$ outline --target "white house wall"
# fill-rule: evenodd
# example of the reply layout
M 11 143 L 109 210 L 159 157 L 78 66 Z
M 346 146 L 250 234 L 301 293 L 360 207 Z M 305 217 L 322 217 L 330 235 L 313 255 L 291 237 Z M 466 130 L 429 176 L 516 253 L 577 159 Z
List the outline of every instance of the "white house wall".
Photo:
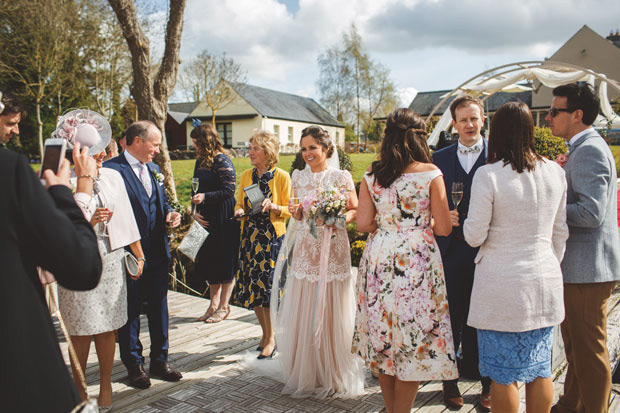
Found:
M 275 133 L 276 131 L 276 127 L 279 127 L 279 134 L 280 148 L 281 152 L 293 153 L 299 151 L 299 144 L 302 130 L 307 127 L 313 125 L 312 123 L 277 119 L 271 118 L 267 118 L 262 120 L 262 128 Z M 318 125 L 327 130 L 331 138 L 335 141 L 338 146 L 344 147 L 344 128 L 339 128 L 330 126 Z M 292 128 L 292 139 L 289 139 L 289 128 Z
M 299 148 L 299 142 L 302 130 L 306 127 L 312 125 L 312 123 L 297 121 L 283 120 L 272 118 L 265 118 L 254 108 L 238 95 L 233 102 L 220 110 L 216 112 L 216 123 L 223 122 L 228 122 L 232 123 L 232 144 L 233 148 L 243 148 L 247 147 L 249 139 L 255 129 L 265 129 L 274 133 L 274 127 L 278 125 L 280 129 L 279 138 L 280 138 L 281 152 L 296 152 Z M 186 122 L 187 146 L 191 148 L 192 144 L 190 134 L 193 128 L 191 118 L 212 116 L 212 111 L 204 102 L 199 104 L 189 116 Z M 344 128 L 340 128 L 320 125 L 327 130 L 331 137 L 339 146 L 344 147 Z M 226 116 L 238 116 L 241 115 L 255 115 L 254 117 L 241 119 L 226 120 L 222 120 L 221 117 Z M 292 141 L 288 140 L 288 127 L 293 128 Z

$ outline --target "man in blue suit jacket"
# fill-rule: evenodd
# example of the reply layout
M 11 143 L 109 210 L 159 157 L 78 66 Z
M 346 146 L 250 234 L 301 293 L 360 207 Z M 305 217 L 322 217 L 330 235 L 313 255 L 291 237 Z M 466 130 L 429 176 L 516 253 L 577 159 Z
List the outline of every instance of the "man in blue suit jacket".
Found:
M 150 380 L 144 368 L 144 358 L 142 354 L 142 345 L 139 339 L 140 325 L 140 308 L 145 298 L 149 306 L 147 314 L 151 341 L 150 366 L 150 373 L 168 381 L 178 381 L 182 377 L 180 373 L 168 364 L 168 325 L 169 319 L 167 302 L 168 272 L 170 257 L 166 228 L 166 224 L 174 228 L 180 224 L 180 214 L 174 211 L 168 203 L 159 167 L 152 162 L 155 155 L 159 153 L 162 136 L 156 125 L 148 121 L 138 121 L 129 126 L 125 132 L 126 150 L 120 155 L 106 162 L 104 166 L 118 171 L 122 175 L 140 233 L 142 246 L 146 260 L 142 276 L 137 281 L 127 277 L 128 323 L 119 330 L 119 342 L 121 359 L 128 370 L 130 383 L 133 387 L 144 388 L 150 387 Z
M 476 330 L 466 324 L 469 310 L 475 266 L 474 260 L 479 249 L 470 247 L 463 238 L 462 226 L 467 216 L 470 200 L 470 193 L 473 176 L 478 168 L 486 163 L 487 142 L 482 138 L 481 129 L 484 123 L 484 111 L 482 103 L 479 99 L 469 96 L 463 96 L 454 100 L 450 106 L 451 115 L 453 119 L 452 124 L 459 134 L 459 142 L 433 153 L 433 162 L 442 170 L 447 193 L 451 194 L 453 182 L 463 182 L 463 197 L 456 211 L 450 197 L 448 199 L 453 227 L 451 234 L 446 237 L 436 237 L 441 253 L 444 268 L 455 350 L 462 346 L 459 367 L 460 376 L 479 377 L 478 364 L 478 350 Z M 458 379 L 443 382 L 444 401 L 449 407 L 458 409 L 465 404 L 458 388 Z M 482 391 L 480 399 L 480 408 L 485 411 L 490 411 L 490 377 L 482 380 Z
M 567 139 L 569 146 L 569 157 L 564 167 L 567 181 L 567 200 L 566 215 L 569 232 L 565 254 L 561 265 L 564 279 L 564 290 L 565 320 L 560 324 L 568 365 L 563 394 L 551 411 L 560 413 L 579 412 L 607 413 L 612 386 L 609 357 L 606 344 L 607 302 L 620 276 L 620 248 L 617 219 L 617 173 L 614 158 L 606 142 L 591 126 L 598 114 L 600 102 L 591 86 L 586 83 L 559 86 L 553 90 L 554 99 L 546 119 L 554 135 Z

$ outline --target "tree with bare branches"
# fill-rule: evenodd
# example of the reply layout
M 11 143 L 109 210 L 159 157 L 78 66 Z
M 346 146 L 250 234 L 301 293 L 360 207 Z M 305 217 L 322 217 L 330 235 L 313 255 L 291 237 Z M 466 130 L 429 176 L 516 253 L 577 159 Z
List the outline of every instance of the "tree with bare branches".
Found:
M 231 86 L 241 87 L 247 82 L 246 71 L 232 58 L 227 56 L 225 52 L 220 55 L 210 55 L 205 49 L 183 68 L 180 78 L 180 85 L 185 94 L 196 102 L 204 102 L 212 111 L 211 123 L 215 129 L 215 123 L 216 113 L 231 103 L 235 98 L 237 94 Z
M 77 37 L 79 23 L 74 18 L 78 12 L 75 2 L 63 0 L 46 0 L 43 7 L 55 13 L 46 13 L 41 10 L 42 6 L 40 1 L 32 0 L 24 0 L 9 6 L 0 8 L 0 23 L 2 30 L 0 53 L 0 75 L 9 79 L 18 84 L 25 97 L 34 100 L 38 132 L 39 149 L 41 156 L 43 151 L 43 122 L 41 112 L 43 106 L 60 92 L 63 83 L 61 75 L 74 60 L 79 58 L 79 50 L 72 47 L 72 39 Z
M 180 60 L 179 56 L 185 4 L 185 0 L 170 0 L 166 28 L 164 54 L 157 70 L 153 75 L 149 40 L 142 29 L 136 12 L 136 8 L 133 0 L 108 0 L 116 15 L 131 54 L 133 74 L 133 83 L 131 87 L 131 93 L 138 109 L 138 115 L 140 119 L 153 121 L 165 136 L 165 124 L 168 108 L 168 100 L 174 88 L 176 82 Z M 171 202 L 177 203 L 177 198 L 170 158 L 167 147 L 166 139 L 162 139 L 161 153 L 156 159 L 165 177 L 165 184 Z

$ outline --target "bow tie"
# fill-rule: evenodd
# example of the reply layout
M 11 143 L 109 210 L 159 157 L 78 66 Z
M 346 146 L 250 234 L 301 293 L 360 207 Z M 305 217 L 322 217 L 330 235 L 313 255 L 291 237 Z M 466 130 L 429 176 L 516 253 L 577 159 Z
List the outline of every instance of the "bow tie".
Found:
M 477 145 L 470 147 L 460 146 L 459 145 L 458 150 L 460 154 L 477 153 L 480 152 L 482 148 L 481 145 Z

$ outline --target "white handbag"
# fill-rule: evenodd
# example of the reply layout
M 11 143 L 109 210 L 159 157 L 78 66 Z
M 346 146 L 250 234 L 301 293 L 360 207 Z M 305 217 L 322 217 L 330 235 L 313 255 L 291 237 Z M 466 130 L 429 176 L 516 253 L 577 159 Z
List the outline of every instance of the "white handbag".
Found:
M 131 277 L 135 277 L 138 275 L 139 269 L 138 261 L 136 257 L 131 253 L 127 251 L 126 251 L 124 256 L 123 259 L 123 263 L 127 272 Z
M 193 261 L 195 261 L 198 252 L 202 246 L 209 234 L 209 233 L 204 227 L 194 220 L 187 234 L 186 234 L 178 248 L 178 250 Z

